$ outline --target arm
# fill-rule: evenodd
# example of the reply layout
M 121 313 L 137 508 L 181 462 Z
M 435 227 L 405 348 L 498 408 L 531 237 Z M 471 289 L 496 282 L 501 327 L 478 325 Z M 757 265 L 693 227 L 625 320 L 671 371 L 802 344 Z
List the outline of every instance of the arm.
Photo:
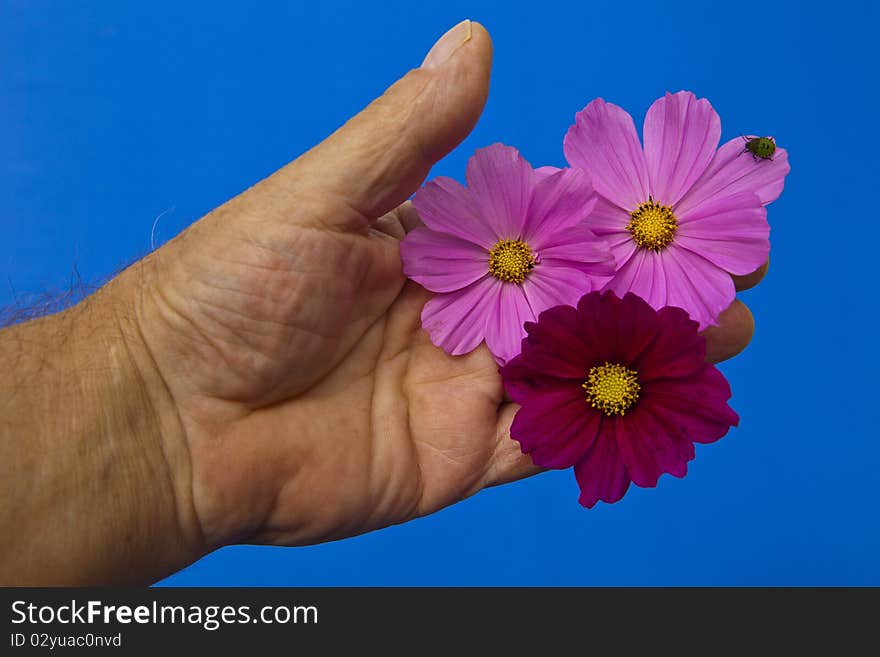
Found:
M 203 549 L 190 508 L 179 507 L 177 486 L 186 457 L 163 440 L 164 425 L 173 424 L 175 415 L 131 317 L 129 297 L 134 293 L 133 270 L 83 302 L 63 312 L 2 330 L 0 339 L 0 429 L 0 579 L 4 583 L 52 584 L 67 583 L 139 583 L 152 581 L 196 558 Z

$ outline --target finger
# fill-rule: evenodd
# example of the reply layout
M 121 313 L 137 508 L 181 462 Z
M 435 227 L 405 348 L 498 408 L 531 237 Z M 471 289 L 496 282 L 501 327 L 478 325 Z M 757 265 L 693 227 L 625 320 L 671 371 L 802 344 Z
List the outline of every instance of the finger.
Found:
M 743 351 L 750 341 L 754 332 L 754 318 L 746 305 L 737 299 L 719 316 L 719 325 L 712 327 L 702 332 L 706 339 L 707 349 L 707 362 L 716 363 L 729 359 Z
M 732 275 L 736 290 L 741 291 L 749 289 L 755 286 L 763 279 L 767 272 L 769 267 L 769 258 L 763 265 L 753 272 L 749 274 L 741 276 Z
M 476 123 L 487 98 L 492 55 L 491 40 L 486 30 L 476 22 L 464 21 L 447 32 L 432 48 L 421 67 L 410 72 L 323 142 L 246 193 L 271 198 L 276 210 L 298 220 L 342 230 L 359 230 L 402 203 L 416 190 L 426 177 L 432 165 L 463 140 Z
M 399 216 L 402 226 L 406 233 L 410 232 L 423 224 L 417 212 L 410 201 L 407 201 L 400 209 Z
M 406 234 L 421 224 L 421 220 L 413 207 L 410 201 L 406 202 L 376 220 L 374 224 L 374 228 L 395 238 L 402 241 Z
M 400 215 L 403 205 L 401 205 L 376 220 L 373 224 L 373 228 L 377 231 L 384 233 L 398 240 L 402 240 L 406 235 L 406 231 L 403 226 Z
M 510 437 L 510 427 L 516 412 L 519 408 L 518 404 L 508 403 L 501 406 L 498 416 L 495 450 L 487 468 L 483 481 L 483 487 L 494 486 L 515 481 L 537 474 L 545 470 L 533 464 L 530 456 L 521 452 L 520 443 Z

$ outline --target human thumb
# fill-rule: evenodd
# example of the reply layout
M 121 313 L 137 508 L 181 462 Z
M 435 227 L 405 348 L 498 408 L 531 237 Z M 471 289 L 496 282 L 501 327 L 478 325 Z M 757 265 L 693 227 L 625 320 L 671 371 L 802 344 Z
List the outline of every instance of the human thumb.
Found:
M 432 47 L 420 67 L 411 71 L 324 141 L 236 199 L 235 204 L 258 203 L 263 219 L 268 213 L 285 221 L 340 230 L 364 230 L 374 220 L 394 208 L 416 191 L 434 164 L 464 139 L 476 123 L 487 98 L 492 56 L 492 44 L 488 33 L 480 24 L 465 20 L 449 30 Z

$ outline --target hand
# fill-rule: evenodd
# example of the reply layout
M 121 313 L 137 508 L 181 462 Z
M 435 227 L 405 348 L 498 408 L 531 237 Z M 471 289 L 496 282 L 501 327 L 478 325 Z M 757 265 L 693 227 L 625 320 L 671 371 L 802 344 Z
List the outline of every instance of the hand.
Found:
M 477 119 L 487 95 L 491 57 L 490 37 L 478 23 L 463 23 L 446 36 L 444 59 L 411 72 L 327 141 L 241 196 L 210 214 L 146 262 L 148 292 L 140 311 L 142 330 L 183 420 L 181 434 L 191 461 L 193 506 L 210 547 L 236 539 L 294 545 L 348 536 L 430 513 L 482 489 L 536 472 L 506 431 L 515 409 L 503 402 L 497 367 L 484 346 L 466 357 L 450 357 L 432 345 L 419 326 L 419 313 L 428 295 L 415 284 L 403 284 L 397 242 L 418 220 L 408 205 L 398 205 L 415 191 L 433 164 L 464 137 Z M 726 313 L 733 321 L 713 330 L 715 358 L 738 351 L 749 337 L 750 318 L 742 305 Z
M 433 165 L 463 139 L 474 125 L 487 98 L 492 48 L 488 34 L 480 24 L 464 22 L 445 35 L 424 62 L 319 146 L 205 217 L 117 278 L 109 293 L 123 309 L 125 339 L 150 400 L 174 495 L 165 512 L 177 520 L 178 568 L 211 549 L 234 541 L 300 545 L 350 536 L 430 513 L 490 486 L 524 477 L 538 471 L 507 434 L 516 406 L 505 402 L 496 364 L 484 346 L 464 357 L 451 357 L 432 345 L 418 324 L 421 307 L 430 295 L 403 277 L 397 243 L 419 220 L 405 200 L 419 187 Z M 708 334 L 710 358 L 717 361 L 740 352 L 751 338 L 752 320 L 747 308 L 737 301 Z M 736 282 L 742 287 L 756 283 L 762 272 Z

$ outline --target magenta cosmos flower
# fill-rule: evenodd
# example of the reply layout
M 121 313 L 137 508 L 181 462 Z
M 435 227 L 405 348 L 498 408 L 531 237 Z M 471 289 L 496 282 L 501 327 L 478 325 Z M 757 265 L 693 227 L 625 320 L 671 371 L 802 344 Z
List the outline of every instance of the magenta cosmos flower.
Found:
M 770 160 L 748 154 L 743 137 L 737 137 L 716 150 L 721 134 L 720 118 L 706 99 L 698 99 L 691 92 L 681 92 L 658 99 L 648 110 L 644 124 L 644 150 L 631 118 L 622 108 L 597 98 L 578 114 L 563 143 L 568 162 L 589 172 L 599 199 L 590 219 L 592 230 L 609 241 L 619 270 L 606 287 L 621 295 L 631 290 L 657 308 L 669 305 L 684 308 L 702 327 L 717 323 L 718 315 L 731 304 L 736 293 L 729 273 L 740 275 L 751 273 L 766 261 L 770 248 L 765 206 L 780 195 L 789 167 L 786 150 L 778 147 Z
M 468 353 L 484 340 L 501 365 L 519 352 L 525 321 L 533 321 L 542 310 L 558 304 L 573 304 L 585 293 L 605 283 L 613 272 L 613 260 L 607 245 L 592 232 L 585 221 L 596 201 L 588 175 L 572 168 L 538 175 L 513 147 L 496 144 L 476 151 L 466 167 L 467 188 L 449 178 L 438 177 L 420 189 L 412 201 L 425 226 L 411 231 L 400 245 L 405 275 L 437 294 L 424 306 L 421 323 L 435 344 L 453 355 Z
M 641 487 L 654 487 L 663 472 L 682 478 L 695 454 L 694 443 L 710 443 L 724 436 L 739 419 L 726 403 L 731 394 L 727 381 L 715 367 L 705 363 L 705 339 L 698 334 L 698 325 L 680 308 L 667 307 L 657 311 L 631 292 L 621 299 L 611 292 L 585 294 L 576 307 L 558 306 L 542 312 L 537 323 L 528 323 L 521 353 L 501 369 L 506 391 L 520 407 L 511 426 L 511 435 L 538 466 L 550 468 L 574 467 L 582 506 L 591 507 L 599 500 L 611 503 L 623 497 L 631 481 Z

